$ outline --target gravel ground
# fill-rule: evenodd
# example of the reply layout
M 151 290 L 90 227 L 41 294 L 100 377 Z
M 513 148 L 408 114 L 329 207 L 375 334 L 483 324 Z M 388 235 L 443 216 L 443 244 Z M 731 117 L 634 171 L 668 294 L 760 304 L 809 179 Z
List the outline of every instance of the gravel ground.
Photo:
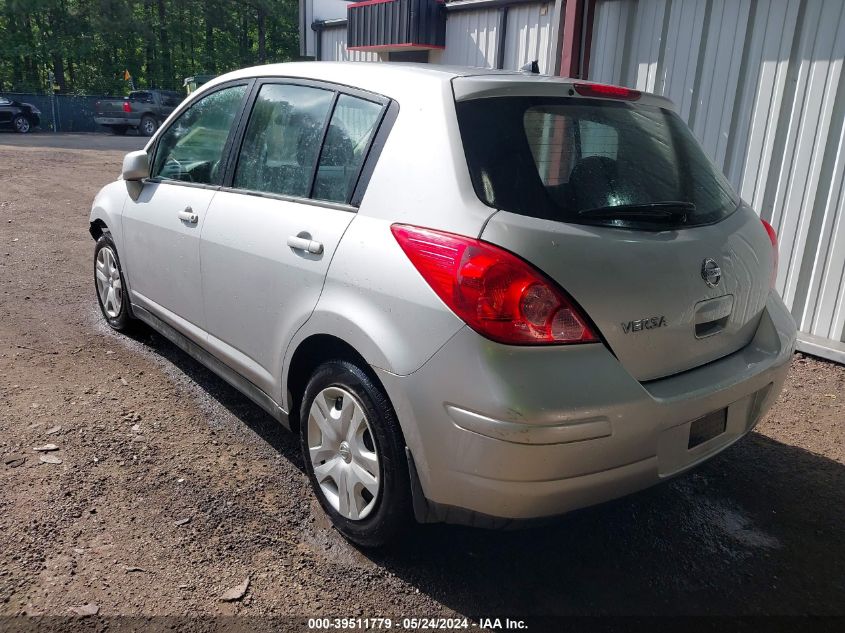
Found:
M 546 529 L 502 533 L 443 526 L 417 527 L 399 550 L 374 554 L 357 551 L 332 531 L 310 494 L 295 439 L 244 398 L 164 340 L 148 331 L 131 338 L 113 334 L 99 319 L 92 284 L 93 242 L 87 233 L 88 208 L 97 188 L 117 175 L 122 156 L 120 151 L 10 146 L 0 136 L 0 457 L 0 615 L 32 614 L 64 615 L 83 605 L 96 605 L 101 615 L 402 616 L 785 614 L 845 615 L 845 368 L 797 354 L 784 394 L 755 433 L 693 473 L 638 495 L 572 514 Z M 55 443 L 60 464 L 42 463 L 33 447 Z M 249 577 L 244 598 L 229 602 L 220 597 Z M 75 147 L 86 148 L 92 141 L 81 136 Z
M 11 146 L 27 148 L 44 147 L 54 148 L 94 150 L 118 150 L 125 152 L 142 149 L 150 138 L 137 135 L 118 136 L 106 134 L 84 133 L 54 133 L 47 131 L 37 130 L 28 134 L 23 135 L 12 132 L 0 131 L 0 146 Z M 121 163 L 117 163 L 118 170 Z

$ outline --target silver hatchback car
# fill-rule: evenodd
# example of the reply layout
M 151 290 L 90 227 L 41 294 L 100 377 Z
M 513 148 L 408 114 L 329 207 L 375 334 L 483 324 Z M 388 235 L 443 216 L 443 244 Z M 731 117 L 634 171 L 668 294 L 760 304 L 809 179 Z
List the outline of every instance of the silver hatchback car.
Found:
M 126 155 L 121 179 L 104 187 L 94 200 L 89 229 L 95 240 L 95 286 L 104 318 L 118 331 L 139 319 L 195 357 L 299 434 L 308 476 L 322 506 L 340 532 L 359 545 L 378 546 L 394 538 L 411 519 L 499 527 L 558 514 L 642 489 L 700 464 L 748 433 L 777 398 L 797 339 L 794 323 L 772 286 L 777 264 L 776 233 L 739 198 L 664 98 L 623 88 L 537 75 L 407 64 L 292 63 L 239 70 L 207 83 L 173 113 L 143 151 Z

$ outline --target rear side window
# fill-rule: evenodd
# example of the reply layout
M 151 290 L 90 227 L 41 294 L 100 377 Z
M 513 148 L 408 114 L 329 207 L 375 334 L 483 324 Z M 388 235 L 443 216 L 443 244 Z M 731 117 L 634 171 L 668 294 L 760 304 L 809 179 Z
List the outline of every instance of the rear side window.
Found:
M 685 124 L 670 110 L 621 102 L 547 97 L 503 97 L 471 100 L 457 103 L 457 112 L 465 154 L 476 193 L 489 206 L 529 216 L 567 222 L 654 229 L 702 225 L 718 221 L 735 211 L 740 201 L 723 175 L 707 158 Z
M 382 105 L 347 95 L 340 95 L 333 113 L 321 154 L 313 192 L 314 199 L 338 202 L 346 202 L 351 196 L 362 164 L 381 115 Z
M 245 134 L 233 183 L 234 187 L 255 191 L 301 197 L 308 197 L 313 173 L 318 157 L 322 135 L 334 98 L 334 92 L 312 87 L 277 84 L 266 84 L 260 88 Z

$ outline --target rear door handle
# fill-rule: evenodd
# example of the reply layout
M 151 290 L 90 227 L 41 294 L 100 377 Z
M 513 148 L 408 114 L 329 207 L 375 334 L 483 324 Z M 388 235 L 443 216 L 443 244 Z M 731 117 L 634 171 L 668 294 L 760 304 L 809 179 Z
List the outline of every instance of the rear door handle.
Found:
M 194 213 L 191 207 L 186 207 L 185 210 L 178 212 L 178 216 L 180 220 L 187 222 L 191 224 L 196 224 L 198 221 L 198 214 Z
M 287 239 L 287 245 L 292 248 L 298 250 L 305 251 L 312 254 L 321 254 L 323 251 L 323 244 L 319 242 L 298 236 L 289 236 Z

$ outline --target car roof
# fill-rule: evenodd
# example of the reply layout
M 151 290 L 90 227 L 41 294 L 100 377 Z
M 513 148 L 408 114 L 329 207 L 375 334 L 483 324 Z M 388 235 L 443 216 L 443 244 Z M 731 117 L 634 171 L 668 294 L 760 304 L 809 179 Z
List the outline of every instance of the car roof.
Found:
M 517 71 L 404 62 L 323 62 L 307 61 L 263 65 L 245 68 L 222 75 L 203 85 L 197 92 L 204 92 L 223 82 L 239 79 L 258 77 L 288 77 L 330 82 L 361 89 L 396 99 L 401 102 L 404 98 L 411 98 L 423 91 L 429 94 L 433 84 L 447 84 L 451 93 L 454 79 L 462 87 L 454 93 L 460 98 L 470 98 L 474 96 L 493 96 L 515 92 L 526 94 L 560 94 L 561 88 L 575 82 L 592 83 L 577 79 Z M 673 108 L 672 102 L 664 97 L 643 92 L 639 103 Z
M 459 76 L 496 74 L 519 75 L 523 73 L 513 71 L 407 62 L 321 61 L 307 61 L 270 64 L 245 68 L 219 77 L 242 76 L 294 76 L 328 80 L 341 74 L 348 77 L 350 81 L 364 79 L 375 74 L 384 78 L 393 77 L 434 77 L 447 82 Z

